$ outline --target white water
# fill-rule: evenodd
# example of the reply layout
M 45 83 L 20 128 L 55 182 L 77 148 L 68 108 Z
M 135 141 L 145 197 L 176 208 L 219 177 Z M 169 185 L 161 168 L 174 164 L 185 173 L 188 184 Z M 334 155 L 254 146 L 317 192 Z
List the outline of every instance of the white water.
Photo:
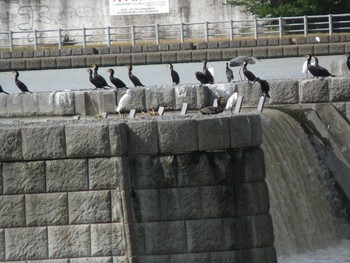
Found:
M 328 174 L 319 161 L 311 144 L 299 123 L 286 114 L 275 110 L 266 110 L 262 116 L 263 132 L 263 143 L 262 148 L 265 154 L 267 178 L 270 198 L 270 211 L 273 220 L 275 240 L 274 245 L 277 252 L 279 263 L 321 263 L 350 262 L 350 241 L 346 240 L 340 241 L 345 237 L 349 237 L 349 226 L 334 216 L 334 208 L 338 204 L 327 186 Z

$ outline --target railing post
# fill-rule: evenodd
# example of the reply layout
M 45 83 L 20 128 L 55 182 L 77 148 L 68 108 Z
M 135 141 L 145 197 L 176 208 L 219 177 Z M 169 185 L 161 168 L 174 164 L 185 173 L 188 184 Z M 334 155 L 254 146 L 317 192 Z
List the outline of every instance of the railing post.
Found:
M 308 35 L 308 19 L 306 15 L 305 15 L 303 20 L 304 24 L 304 37 L 307 37 Z
M 108 47 L 111 47 L 111 37 L 110 33 L 111 29 L 110 31 L 111 27 L 109 26 L 107 26 L 107 43 Z
M 156 43 L 158 46 L 160 42 L 159 35 L 159 24 L 155 24 L 155 29 L 156 39 Z
M 283 36 L 283 21 L 282 17 L 279 17 L 279 38 L 282 38 Z
M 233 38 L 234 32 L 233 29 L 234 31 L 233 26 L 234 21 L 232 20 L 230 20 L 230 39 L 232 42 Z
M 205 24 L 205 40 L 207 43 L 209 39 L 208 32 L 208 21 L 206 21 Z
M 86 48 L 86 28 L 84 27 L 82 28 L 83 34 L 82 32 L 83 38 L 83 48 Z
M 60 51 L 62 48 L 62 30 L 60 29 L 58 29 L 58 45 Z
M 184 43 L 184 25 L 181 21 L 180 26 L 180 35 L 181 43 Z
M 332 14 L 329 14 L 328 18 L 329 26 L 329 34 L 330 36 L 333 35 L 333 23 Z
M 254 38 L 257 39 L 258 39 L 258 26 L 257 19 L 255 16 L 254 21 Z
M 132 24 L 130 29 L 131 31 L 131 41 L 133 47 L 135 44 L 135 26 L 133 25 Z
M 37 50 L 37 44 L 38 46 L 37 39 L 37 30 L 33 30 L 34 38 L 34 50 Z
M 11 31 L 9 31 L 9 40 L 10 50 L 12 53 L 13 49 L 13 32 Z

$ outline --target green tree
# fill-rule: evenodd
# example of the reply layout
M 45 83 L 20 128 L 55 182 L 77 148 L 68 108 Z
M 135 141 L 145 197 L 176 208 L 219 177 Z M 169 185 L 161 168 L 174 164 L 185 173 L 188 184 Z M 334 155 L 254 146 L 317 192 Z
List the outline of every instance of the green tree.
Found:
M 227 3 L 231 5 L 238 6 L 242 6 L 244 10 L 249 12 L 259 17 L 271 17 L 290 16 L 313 15 L 331 14 L 338 13 L 346 13 L 350 12 L 350 0 L 228 0 Z

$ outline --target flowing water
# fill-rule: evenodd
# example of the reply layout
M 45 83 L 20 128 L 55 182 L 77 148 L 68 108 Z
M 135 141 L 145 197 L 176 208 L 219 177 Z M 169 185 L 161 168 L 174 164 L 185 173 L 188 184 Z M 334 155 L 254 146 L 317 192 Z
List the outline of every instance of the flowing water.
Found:
M 262 115 L 263 133 L 263 141 L 262 148 L 264 152 L 266 163 L 267 183 L 269 187 L 270 203 L 270 212 L 273 218 L 275 241 L 275 246 L 280 263 L 319 263 L 350 262 L 350 240 L 341 240 L 349 236 L 349 226 L 335 215 L 335 208 L 339 203 L 333 192 L 327 170 L 323 168 L 307 136 L 298 122 L 286 114 L 278 111 L 265 109 Z

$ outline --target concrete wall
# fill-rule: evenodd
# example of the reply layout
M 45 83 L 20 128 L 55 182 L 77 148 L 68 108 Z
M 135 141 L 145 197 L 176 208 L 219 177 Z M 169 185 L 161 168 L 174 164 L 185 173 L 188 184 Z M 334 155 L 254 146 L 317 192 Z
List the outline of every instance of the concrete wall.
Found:
M 222 116 L 218 118 L 180 118 L 130 121 L 116 120 L 53 120 L 3 124 L 0 128 L 2 141 L 0 155 L 0 261 L 23 262 L 66 262 L 131 263 L 140 262 L 215 262 L 266 263 L 277 262 L 273 242 L 272 222 L 269 213 L 269 201 L 265 176 L 264 155 L 259 146 L 262 141 L 262 129 L 259 115 L 250 114 L 237 116 Z

